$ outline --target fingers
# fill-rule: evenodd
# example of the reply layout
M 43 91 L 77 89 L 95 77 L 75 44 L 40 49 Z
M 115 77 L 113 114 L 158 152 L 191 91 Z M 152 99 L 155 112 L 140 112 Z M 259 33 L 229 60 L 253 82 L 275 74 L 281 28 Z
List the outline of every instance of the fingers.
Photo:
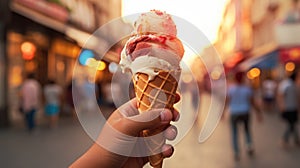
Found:
M 125 133 L 129 135 L 136 135 L 143 130 L 148 129 L 154 129 L 164 125 L 168 125 L 173 119 L 173 114 L 170 110 L 166 109 L 155 109 L 130 117 L 125 117 L 120 120 L 118 125 L 119 129 L 121 129 L 123 133 Z
M 179 102 L 181 98 L 179 94 L 180 93 L 176 93 L 175 98 L 175 103 Z
M 176 138 L 178 131 L 177 133 L 177 128 L 175 126 L 171 125 L 164 131 L 164 137 L 169 140 L 173 140 Z
M 177 134 L 177 128 L 175 126 L 171 125 L 164 131 L 164 135 L 166 139 L 170 140 L 174 140 L 176 138 Z M 164 144 L 162 147 L 162 153 L 163 157 L 167 158 L 172 156 L 174 152 L 174 150 L 173 146 L 168 144 Z
M 119 108 L 118 110 L 120 115 L 113 115 L 112 119 L 110 120 L 114 119 L 115 122 L 109 122 L 112 123 L 120 123 L 114 126 L 118 129 L 122 130 L 122 132 L 128 135 L 132 135 L 136 136 L 141 131 L 147 129 L 154 129 L 164 125 L 168 126 L 167 125 L 172 121 L 178 121 L 180 116 L 179 112 L 175 109 L 174 108 L 171 112 L 169 109 L 153 109 L 139 114 L 139 112 L 137 109 L 137 100 L 138 99 L 134 98 L 120 107 Z M 180 97 L 179 94 L 176 94 L 176 101 L 180 101 Z M 123 117 L 119 116 L 122 115 Z
M 174 152 L 174 149 L 172 145 L 166 144 L 164 145 L 163 145 L 162 149 L 162 153 L 163 157 L 167 158 L 172 156 Z
M 138 99 L 134 98 L 132 99 L 128 102 L 124 104 L 120 107 L 118 109 L 121 114 L 125 117 L 129 117 L 139 114 L 138 110 L 137 109 L 137 100 Z
M 173 116 L 172 121 L 178 121 L 180 117 L 180 113 L 175 109 L 173 109 L 172 114 L 173 112 Z

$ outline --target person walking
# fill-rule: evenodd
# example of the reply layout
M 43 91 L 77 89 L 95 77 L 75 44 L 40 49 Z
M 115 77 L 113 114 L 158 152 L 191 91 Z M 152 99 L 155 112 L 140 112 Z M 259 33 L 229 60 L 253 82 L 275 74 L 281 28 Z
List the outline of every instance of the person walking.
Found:
M 294 137 L 294 141 L 296 145 L 300 146 L 299 136 L 296 127 L 298 119 L 299 97 L 298 88 L 297 90 L 296 82 L 297 72 L 293 72 L 288 78 L 286 78 L 280 82 L 278 89 L 278 102 L 279 108 L 281 112 L 281 116 L 284 122 L 286 123 L 287 127 L 283 134 L 282 139 L 282 146 L 285 147 L 288 145 L 290 136 L 293 135 Z
M 239 124 L 243 124 L 244 126 L 245 136 L 247 148 L 248 155 L 252 156 L 254 153 L 253 142 L 250 129 L 250 112 L 252 107 L 256 108 L 255 109 L 255 112 L 257 112 L 257 118 L 260 122 L 262 119 L 261 111 L 255 103 L 254 100 L 254 94 L 252 88 L 245 84 L 244 78 L 245 76 L 243 72 L 236 72 L 234 76 L 235 80 L 233 84 L 229 86 L 227 94 L 227 105 L 229 106 L 230 118 L 231 129 L 232 137 L 232 142 L 235 160 L 238 161 L 240 158 L 240 152 L 238 138 L 239 137 L 238 130 Z
M 49 80 L 47 86 L 46 84 L 44 88 L 45 106 L 45 112 L 46 114 L 49 118 L 49 126 L 50 128 L 54 128 L 57 127 L 59 116 L 60 109 L 62 98 L 62 94 L 63 92 L 62 87 L 57 84 L 56 84 L 54 80 Z
M 20 106 L 21 110 L 25 117 L 26 126 L 27 126 L 29 132 L 32 132 L 35 128 L 36 127 L 35 116 L 40 104 L 40 93 L 41 87 L 38 81 L 34 78 L 34 74 L 32 73 L 31 73 L 27 75 L 27 78 L 26 78 L 21 86 L 20 93 L 21 98 L 21 102 Z
M 265 112 L 270 113 L 274 112 L 274 111 L 276 108 L 275 104 L 276 100 L 276 96 L 277 84 L 271 77 L 267 77 L 262 83 L 262 91 L 263 105 Z

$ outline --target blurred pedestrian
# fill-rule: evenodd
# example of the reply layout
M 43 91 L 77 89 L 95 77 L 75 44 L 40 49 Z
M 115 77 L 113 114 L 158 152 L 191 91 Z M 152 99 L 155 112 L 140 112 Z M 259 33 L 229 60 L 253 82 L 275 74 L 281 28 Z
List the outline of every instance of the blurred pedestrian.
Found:
M 21 86 L 20 94 L 21 98 L 20 109 L 24 115 L 27 127 L 29 132 L 31 132 L 35 129 L 36 125 L 35 116 L 38 109 L 40 105 L 40 101 L 41 95 L 40 97 L 41 91 L 41 87 L 39 83 L 35 78 L 33 73 L 29 73 Z
M 290 136 L 293 135 L 294 137 L 294 141 L 296 145 L 300 145 L 299 137 L 297 132 L 297 128 L 296 127 L 298 119 L 299 95 L 296 84 L 296 80 L 297 74 L 298 73 L 294 72 L 287 78 L 286 78 L 280 82 L 278 89 L 278 102 L 279 108 L 281 112 L 281 116 L 284 122 L 286 123 L 287 127 L 285 131 L 284 132 L 282 139 L 282 143 L 283 147 L 286 147 L 289 141 Z
M 253 156 L 254 152 L 253 142 L 250 129 L 250 112 L 252 107 L 254 107 L 257 114 L 257 118 L 260 122 L 262 119 L 261 111 L 260 110 L 254 101 L 254 93 L 251 87 L 246 84 L 245 81 L 245 76 L 243 72 L 236 72 L 234 78 L 235 80 L 233 84 L 229 86 L 227 98 L 227 103 L 229 107 L 230 117 L 231 128 L 232 138 L 232 142 L 235 160 L 238 161 L 240 158 L 240 152 L 238 138 L 239 137 L 238 130 L 239 124 L 241 124 L 242 123 L 244 127 L 246 144 L 248 155 Z
M 49 126 L 50 128 L 54 128 L 57 127 L 61 105 L 62 97 L 62 87 L 55 83 L 55 81 L 50 79 L 44 88 L 45 107 L 45 113 L 47 116 L 49 120 Z
M 269 113 L 274 111 L 275 109 L 276 93 L 277 87 L 277 83 L 270 77 L 268 77 L 263 81 L 262 86 L 262 90 L 263 106 L 265 111 Z
M 81 109 L 85 112 L 92 112 L 99 108 L 98 107 L 98 106 L 96 94 L 98 91 L 98 85 L 96 85 L 91 77 L 86 77 L 83 82 L 82 88 L 83 93 L 82 102 L 83 103 L 82 105 L 83 109 Z

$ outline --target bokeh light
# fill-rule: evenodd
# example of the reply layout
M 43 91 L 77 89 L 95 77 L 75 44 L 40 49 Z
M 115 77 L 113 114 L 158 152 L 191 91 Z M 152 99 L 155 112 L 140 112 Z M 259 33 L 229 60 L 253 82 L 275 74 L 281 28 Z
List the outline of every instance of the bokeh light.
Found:
M 114 63 L 116 62 L 111 62 L 108 67 L 109 71 L 109 72 L 114 73 L 116 72 L 118 68 L 118 64 Z
M 22 56 L 24 60 L 29 60 L 33 59 L 36 51 L 36 48 L 34 44 L 30 42 L 24 42 L 23 44 L 22 42 L 21 48 Z
M 106 67 L 106 63 L 103 61 L 99 61 L 94 58 L 88 58 L 86 61 L 86 65 L 91 68 L 94 68 L 100 71 L 103 71 Z
M 293 62 L 289 62 L 285 64 L 285 67 L 286 71 L 291 72 L 295 70 L 295 64 Z
M 98 63 L 97 70 L 101 71 L 105 70 L 106 66 L 106 63 L 103 61 L 98 61 Z
M 87 63 L 88 59 L 93 58 L 94 58 L 95 54 L 94 55 L 93 51 L 89 50 L 82 50 L 82 51 L 79 56 L 79 63 L 82 65 L 87 65 Z
M 247 76 L 249 79 L 253 79 L 260 76 L 261 72 L 262 71 L 258 68 L 252 68 L 252 69 L 248 71 Z
M 214 70 L 210 73 L 212 74 L 210 74 L 212 79 L 215 80 L 221 79 L 220 78 L 222 74 L 222 70 L 221 72 L 220 68 L 214 68 Z
M 98 66 L 99 62 L 95 59 L 93 58 L 89 58 L 85 61 L 85 65 L 87 65 L 87 66 L 92 68 L 93 66 L 94 68 Z

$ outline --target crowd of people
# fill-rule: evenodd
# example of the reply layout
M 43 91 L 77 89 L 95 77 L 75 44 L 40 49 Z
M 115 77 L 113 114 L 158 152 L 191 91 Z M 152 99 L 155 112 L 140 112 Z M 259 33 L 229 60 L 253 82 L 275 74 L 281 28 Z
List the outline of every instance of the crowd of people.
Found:
M 28 73 L 19 88 L 19 111 L 24 118 L 27 127 L 30 133 L 36 126 L 37 112 L 42 112 L 47 124 L 49 128 L 54 128 L 58 127 L 59 120 L 60 116 L 70 116 L 76 119 L 77 115 L 75 109 L 77 106 L 77 111 L 96 111 L 99 106 L 104 106 L 113 109 L 120 106 L 133 97 L 133 86 L 129 84 L 129 90 L 121 89 L 120 83 L 106 81 L 104 82 L 93 82 L 87 77 L 80 79 L 74 79 L 65 86 L 60 85 L 54 79 L 50 79 L 43 85 L 35 77 L 34 73 Z M 110 113 L 104 115 L 109 117 Z M 126 98 L 125 94 L 130 94 Z M 44 120 L 41 122 L 45 123 Z
M 282 135 L 280 142 L 280 146 L 286 149 L 291 144 L 289 140 L 293 137 L 294 145 L 300 147 L 300 144 L 297 126 L 299 109 L 300 107 L 300 73 L 296 70 L 292 72 L 286 72 L 285 77 L 277 82 L 268 76 L 267 78 L 262 80 L 260 87 L 255 89 L 250 84 L 246 82 L 246 73 L 238 71 L 233 74 L 234 78 L 233 83 L 228 86 L 226 103 L 229 108 L 229 119 L 231 128 L 232 140 L 232 146 L 234 158 L 237 162 L 240 158 L 240 155 L 238 127 L 243 126 L 245 135 L 245 141 L 247 151 L 250 157 L 254 155 L 254 148 L 250 120 L 251 112 L 254 112 L 258 122 L 263 122 L 263 116 L 274 115 L 278 115 L 286 127 Z M 260 95 L 262 101 L 255 100 L 255 96 L 257 100 L 257 95 Z
M 35 79 L 34 74 L 29 73 L 20 88 L 20 105 L 19 110 L 24 116 L 27 127 L 29 132 L 35 131 L 36 123 L 36 113 L 40 108 L 41 104 L 44 104 L 44 111 L 47 118 L 47 123 L 51 129 L 57 127 L 61 106 L 63 95 L 63 88 L 54 81 L 50 79 L 44 87 L 42 88 L 40 83 Z

